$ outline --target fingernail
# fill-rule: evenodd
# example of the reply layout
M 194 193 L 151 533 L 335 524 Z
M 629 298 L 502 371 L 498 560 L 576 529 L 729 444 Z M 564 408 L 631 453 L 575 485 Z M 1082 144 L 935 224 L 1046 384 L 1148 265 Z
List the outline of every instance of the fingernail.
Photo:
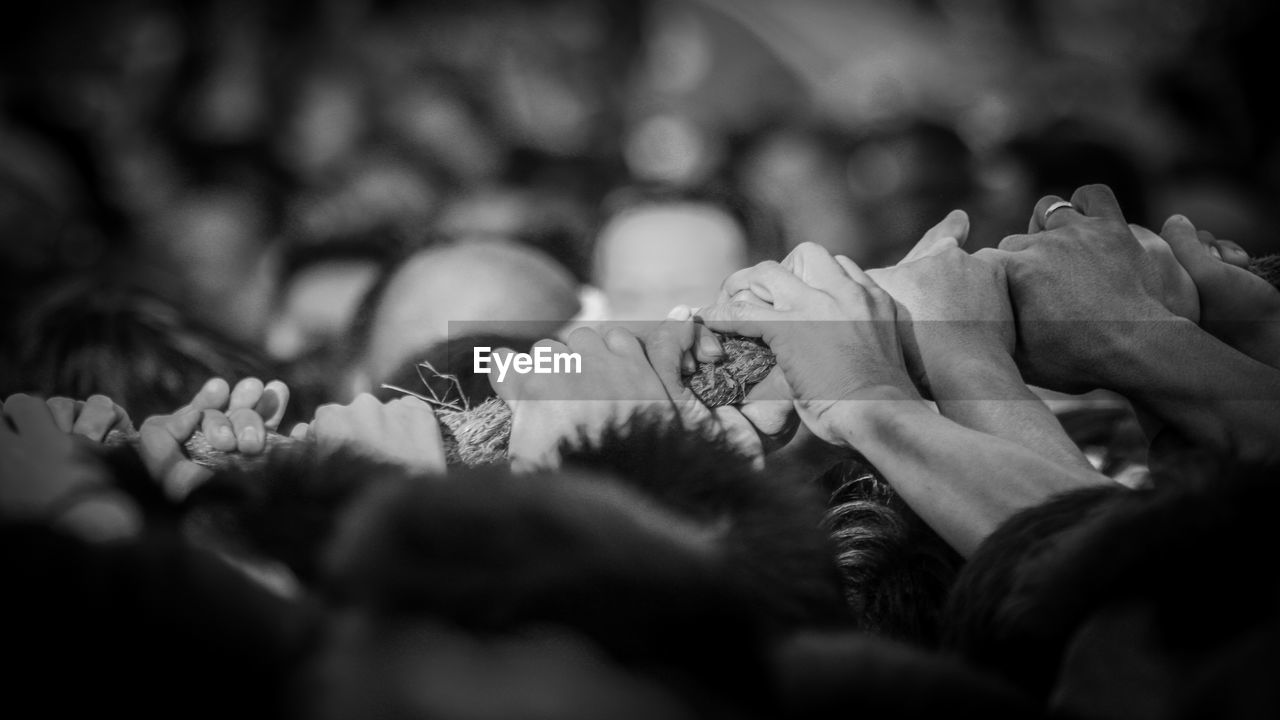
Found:
M 699 340 L 699 347 L 703 355 L 719 355 L 722 351 L 721 346 L 714 336 L 707 334 L 703 334 Z
M 1209 250 L 1214 257 L 1222 261 L 1222 254 L 1217 246 L 1210 246 Z
M 231 444 L 235 444 L 235 437 L 231 429 L 223 425 L 216 430 L 217 439 L 221 442 Z
M 256 427 L 250 426 L 245 428 L 241 431 L 240 438 L 241 443 L 248 444 L 256 444 L 260 439 L 259 433 Z

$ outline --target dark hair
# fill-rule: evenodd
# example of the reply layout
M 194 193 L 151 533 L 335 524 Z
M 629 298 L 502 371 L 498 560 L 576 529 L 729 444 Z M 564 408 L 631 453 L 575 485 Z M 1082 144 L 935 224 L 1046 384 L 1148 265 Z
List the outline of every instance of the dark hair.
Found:
M 48 288 L 21 312 L 16 340 L 12 352 L 15 375 L 7 379 L 5 393 L 21 391 L 84 398 L 96 393 L 104 394 L 126 409 L 136 421 L 154 414 L 167 413 L 187 403 L 210 377 L 222 377 L 231 382 L 250 375 L 266 379 L 280 377 L 280 368 L 263 354 L 187 317 L 177 304 L 142 289 L 93 277 L 78 277 Z
M 823 525 L 835 543 L 836 562 L 842 576 L 845 597 L 861 628 L 878 635 L 932 647 L 938 643 L 940 618 L 947 594 L 962 563 L 960 556 L 911 510 L 886 481 L 864 459 L 856 458 L 835 465 L 818 480 L 830 498 Z
M 956 587 L 948 613 L 951 645 L 970 659 L 991 668 L 1040 697 L 1049 695 L 1068 642 L 1082 623 L 1110 608 L 1134 607 L 1152 619 L 1154 646 L 1183 671 L 1192 669 L 1263 624 L 1275 621 L 1280 603 L 1280 583 L 1265 569 L 1276 562 L 1277 539 L 1272 514 L 1280 499 L 1275 468 L 1234 468 L 1201 456 L 1186 455 L 1175 476 L 1164 472 L 1151 490 L 1131 491 L 1109 487 L 1082 490 L 1021 514 L 994 533 L 974 555 Z
M 709 529 L 716 529 L 716 543 L 726 568 L 771 621 L 781 627 L 804 625 L 848 625 L 853 622 L 842 596 L 830 542 L 820 527 L 823 510 L 822 500 L 803 479 L 781 472 L 770 476 L 759 471 L 723 438 L 707 437 L 668 418 L 641 414 L 606 430 L 597 441 L 565 442 L 561 454 L 564 466 L 609 475 L 638 490 L 665 509 Z

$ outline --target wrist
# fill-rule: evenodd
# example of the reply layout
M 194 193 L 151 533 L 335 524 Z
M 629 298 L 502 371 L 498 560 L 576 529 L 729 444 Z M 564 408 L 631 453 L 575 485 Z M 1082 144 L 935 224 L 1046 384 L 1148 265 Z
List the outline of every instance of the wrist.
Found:
M 987 351 L 950 354 L 945 358 L 928 363 L 926 367 L 926 380 L 933 400 L 940 402 L 951 400 L 1017 399 L 1025 395 L 1028 391 L 1012 355 L 997 349 Z
M 856 450 L 867 444 L 868 439 L 887 426 L 921 413 L 936 415 L 914 389 L 909 390 L 895 385 L 877 385 L 864 387 L 833 403 L 822 414 L 822 420 L 832 441 L 838 446 Z

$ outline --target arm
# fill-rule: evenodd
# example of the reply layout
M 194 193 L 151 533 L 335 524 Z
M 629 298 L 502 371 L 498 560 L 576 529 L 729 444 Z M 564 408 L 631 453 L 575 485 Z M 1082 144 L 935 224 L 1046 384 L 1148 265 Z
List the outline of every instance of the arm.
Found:
M 1026 386 L 1014 361 L 1015 339 L 1014 317 L 1003 268 L 981 251 L 971 256 L 959 247 L 967 234 L 967 215 L 957 210 L 928 232 L 900 264 L 889 268 L 870 270 L 866 273 L 895 299 L 906 363 L 918 385 L 930 394 L 944 416 L 967 428 L 1008 440 L 1063 466 L 1092 470 L 1091 465 L 1046 405 Z
M 930 373 L 932 395 L 942 415 L 966 428 L 1012 442 L 1064 467 L 1092 471 L 1092 465 L 1063 429 L 1057 418 L 1041 399 L 1026 386 L 1011 355 L 978 361 L 962 359 L 941 364 Z
M 1163 421 L 1186 439 L 1246 462 L 1269 462 L 1280 459 L 1276 438 L 1280 436 L 1280 372 L 1222 343 L 1194 323 L 1153 310 L 1161 318 L 1132 327 L 1114 326 L 1106 346 L 1110 360 L 1102 364 L 1107 370 L 1100 384 L 1125 395 L 1135 404 Z
M 1280 433 L 1280 372 L 1233 349 L 1179 314 L 1166 274 L 1132 233 L 1108 187 L 1098 185 L 1079 188 L 1073 196 L 1073 208 L 1057 210 L 1039 222 L 1043 232 L 1007 238 L 989 255 L 1003 264 L 1018 317 L 1018 362 L 1032 382 L 1071 393 L 1100 387 L 1117 391 L 1188 439 L 1239 461 L 1271 460 L 1280 454 L 1273 441 Z M 1190 239 L 1194 232 L 1176 219 L 1164 230 L 1177 251 L 1181 238 Z M 1201 292 L 1200 320 L 1210 323 L 1217 312 Z M 1058 199 L 1050 195 L 1039 202 L 1037 216 Z M 1178 250 L 1182 258 L 1197 257 L 1188 248 Z M 1220 269 L 1238 271 L 1219 262 Z
M 912 509 L 961 554 L 967 557 L 993 531 L 1015 513 L 1040 504 L 1060 493 L 1085 487 L 1113 485 L 1110 480 L 1086 467 L 1059 463 L 1010 440 L 969 429 L 935 413 L 923 403 L 898 389 L 885 392 L 875 400 L 857 400 L 842 406 L 832 424 L 839 430 L 840 445 L 856 449 L 878 468 Z
M 819 437 L 835 446 L 856 449 L 869 459 L 919 515 L 960 552 L 968 554 L 1002 521 L 1018 510 L 1035 505 L 1064 490 L 1111 482 L 1088 469 L 1064 467 L 1012 442 L 963 427 L 932 412 L 918 394 L 906 370 L 895 326 L 894 301 L 854 264 L 807 243 L 798 251 L 808 253 L 804 280 L 776 263 L 764 263 L 734 280 L 759 296 L 772 298 L 772 307 L 742 302 L 719 304 L 700 313 L 707 325 L 716 330 L 764 338 L 776 354 L 802 420 Z

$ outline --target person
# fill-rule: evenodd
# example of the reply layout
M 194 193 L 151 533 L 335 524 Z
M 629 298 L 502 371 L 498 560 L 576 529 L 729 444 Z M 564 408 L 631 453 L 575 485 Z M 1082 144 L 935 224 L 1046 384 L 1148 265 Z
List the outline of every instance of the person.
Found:
M 1280 376 L 1274 368 L 1214 336 L 1214 331 L 1266 358 L 1277 320 L 1275 287 L 1232 264 L 1212 257 L 1189 220 L 1177 215 L 1166 221 L 1160 235 L 1169 245 L 1170 253 L 1192 279 L 1197 298 L 1188 304 L 1185 283 L 1169 284 L 1166 269 L 1135 236 L 1109 189 L 1101 184 L 1078 188 L 1069 202 L 1055 196 L 1042 197 L 1034 212 L 1029 234 L 1006 237 L 997 250 L 982 252 L 1005 269 L 1011 299 L 1017 308 L 1018 364 L 1028 381 L 1057 391 L 1076 392 L 1101 387 L 1118 392 L 1161 424 L 1150 432 L 1174 445 L 1195 444 L 1243 461 L 1264 461 L 1277 455 L 1275 402 L 1280 398 Z M 1188 317 L 1192 307 L 1200 324 Z
M 350 326 L 360 302 L 377 278 L 391 262 L 396 249 L 391 238 L 381 235 L 328 241 L 318 244 L 299 244 L 286 247 L 283 251 L 274 309 L 266 330 L 264 345 L 270 355 L 280 361 L 292 361 L 336 344 Z
M 554 333 L 579 311 L 578 286 L 568 271 L 538 251 L 504 240 L 478 241 L 429 247 L 412 254 L 380 277 L 358 310 L 349 341 L 350 359 L 344 386 L 335 396 L 346 400 L 361 392 L 369 392 L 408 364 L 416 365 L 422 353 L 436 343 L 451 337 L 481 333 L 494 333 L 536 338 Z
M 174 301 L 122 281 L 76 275 L 48 287 L 23 307 L 14 342 L 7 350 L 13 367 L 0 392 L 9 393 L 37 391 L 41 394 L 83 399 L 96 394 L 106 395 L 137 419 L 168 412 L 188 400 L 209 377 L 269 377 L 283 375 L 283 368 L 264 353 L 192 318 Z M 303 387 L 301 393 L 310 397 L 311 389 Z
M 782 264 L 766 262 L 738 272 L 725 281 L 720 302 L 698 312 L 708 329 L 763 338 L 778 356 L 778 369 L 802 422 L 823 441 L 846 450 L 856 450 L 878 469 L 908 505 L 961 555 L 971 554 L 984 537 L 1019 509 L 1033 506 L 1062 491 L 1112 482 L 1094 472 L 1043 406 L 1027 402 L 1022 419 L 1005 415 L 1002 403 L 972 401 L 1028 398 L 1013 363 L 1014 341 L 1012 315 L 997 266 L 960 251 L 954 235 L 926 235 L 896 272 L 916 271 L 915 286 L 930 291 L 898 296 L 916 308 L 912 327 L 930 389 L 943 409 L 952 401 L 963 409 L 949 411 L 964 423 L 933 411 L 924 401 L 911 376 L 899 336 L 897 302 L 858 266 L 813 244 L 800 244 Z
M 602 221 L 595 240 L 592 282 L 600 292 L 602 305 L 598 318 L 615 322 L 660 321 L 677 305 L 695 306 L 711 302 L 722 278 L 750 261 L 782 254 L 780 234 L 759 211 L 735 195 L 713 187 L 691 190 L 657 187 L 623 188 L 606 199 Z

